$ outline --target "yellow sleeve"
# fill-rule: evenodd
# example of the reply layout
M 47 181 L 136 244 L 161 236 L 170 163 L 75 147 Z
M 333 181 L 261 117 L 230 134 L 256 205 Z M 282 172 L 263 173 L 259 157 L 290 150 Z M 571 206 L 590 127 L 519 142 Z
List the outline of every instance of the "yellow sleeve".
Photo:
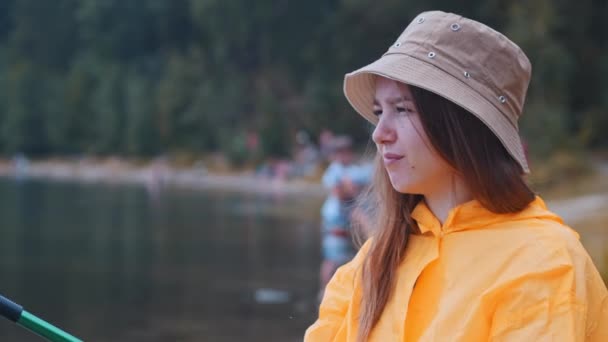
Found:
M 497 302 L 492 320 L 491 341 L 577 341 L 600 342 L 608 341 L 608 295 L 604 284 L 598 272 L 594 267 L 577 270 L 570 264 L 523 276 L 507 286 Z
M 338 269 L 326 287 L 323 299 L 319 309 L 319 316 L 315 323 L 307 329 L 304 339 L 305 342 L 328 341 L 332 341 L 342 326 L 352 300 L 355 284 L 355 278 L 356 274 L 360 269 L 365 255 L 369 246 L 369 239 L 361 248 L 353 260 L 339 268 Z

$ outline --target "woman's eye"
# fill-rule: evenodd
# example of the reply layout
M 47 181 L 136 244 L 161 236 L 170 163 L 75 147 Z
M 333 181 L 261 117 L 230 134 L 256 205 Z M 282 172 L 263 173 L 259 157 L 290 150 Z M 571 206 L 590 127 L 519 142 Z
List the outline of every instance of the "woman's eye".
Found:
M 396 108 L 399 113 L 414 113 L 414 110 L 410 108 L 400 107 L 398 107 Z
M 382 110 L 375 110 L 374 109 L 373 114 L 378 117 L 379 116 L 382 114 Z

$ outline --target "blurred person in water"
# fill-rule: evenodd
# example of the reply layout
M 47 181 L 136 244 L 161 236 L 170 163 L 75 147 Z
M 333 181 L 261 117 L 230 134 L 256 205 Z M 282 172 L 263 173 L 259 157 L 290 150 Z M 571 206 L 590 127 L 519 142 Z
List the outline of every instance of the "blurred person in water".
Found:
M 352 259 L 356 252 L 351 233 L 351 219 L 355 198 L 368 183 L 370 179 L 370 168 L 364 165 L 357 165 L 352 147 L 352 139 L 347 136 L 336 136 L 330 143 L 330 155 L 331 161 L 322 178 L 322 183 L 329 193 L 321 209 L 322 262 L 320 270 L 320 296 L 325 286 L 337 268 Z

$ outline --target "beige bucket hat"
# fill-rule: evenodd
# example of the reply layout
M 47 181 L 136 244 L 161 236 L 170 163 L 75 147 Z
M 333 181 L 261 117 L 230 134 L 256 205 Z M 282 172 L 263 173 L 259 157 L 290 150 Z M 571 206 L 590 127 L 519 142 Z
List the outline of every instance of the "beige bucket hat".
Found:
M 529 60 L 520 48 L 505 36 L 483 24 L 455 14 L 438 11 L 423 12 L 415 18 L 383 56 L 374 62 L 345 76 L 344 91 L 347 99 L 357 112 L 373 124 L 377 124 L 377 118 L 373 113 L 373 101 L 375 94 L 375 75 L 379 75 L 433 92 L 464 108 L 476 116 L 492 130 L 525 173 L 530 173 L 518 131 L 518 120 L 521 115 L 531 74 L 531 65 Z

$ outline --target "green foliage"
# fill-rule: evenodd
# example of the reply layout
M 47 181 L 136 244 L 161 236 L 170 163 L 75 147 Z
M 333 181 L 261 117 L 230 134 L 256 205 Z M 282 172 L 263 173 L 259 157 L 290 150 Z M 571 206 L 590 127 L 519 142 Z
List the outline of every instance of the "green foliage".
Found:
M 50 114 L 49 108 L 44 105 L 45 100 L 50 99 L 45 94 L 47 78 L 38 78 L 45 72 L 28 63 L 12 65 L 8 72 L 5 89 L 6 93 L 5 113 L 2 118 L 2 135 L 6 151 L 10 153 L 22 152 L 37 155 L 48 153 L 50 146 L 46 129 L 47 119 Z
M 168 0 L 57 0 L 53 2 L 32 0 L 5 0 L 0 2 L 0 153 L 21 152 L 40 155 L 90 153 L 138 156 L 177 151 L 194 154 L 216 151 L 225 152 L 237 165 L 250 159 L 244 151 L 244 132 L 259 132 L 261 153 L 266 156 L 286 156 L 291 152 L 294 133 L 304 129 L 314 136 L 324 128 L 353 134 L 360 143 L 369 139 L 369 126 L 353 112 L 342 95 L 343 75 L 379 57 L 418 12 L 435 8 L 456 12 L 486 23 L 507 34 L 526 51 L 533 63 L 533 78 L 521 130 L 535 155 L 549 155 L 557 149 L 576 147 L 608 147 L 608 68 L 605 61 L 608 56 L 608 5 L 605 1 L 581 0 L 574 2 L 562 0 L 468 0 L 464 1 L 430 0 L 425 2 L 353 0 L 278 1 Z

